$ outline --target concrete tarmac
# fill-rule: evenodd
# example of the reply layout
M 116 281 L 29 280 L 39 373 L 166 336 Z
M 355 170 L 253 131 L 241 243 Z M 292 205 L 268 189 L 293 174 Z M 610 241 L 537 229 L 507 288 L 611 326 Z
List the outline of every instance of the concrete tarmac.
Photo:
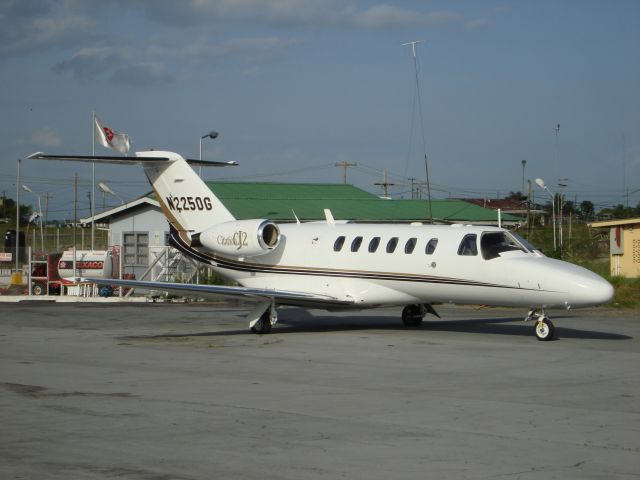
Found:
M 270 335 L 259 336 L 249 333 L 240 307 L 209 304 L 49 304 L 44 303 L 0 304 L 0 479 L 293 479 L 555 479 L 623 479 L 640 477 L 640 321 L 636 313 L 601 309 L 552 313 L 559 340 L 539 343 L 533 335 L 533 323 L 523 324 L 521 310 L 440 306 L 441 320 L 430 317 L 419 329 L 405 329 L 399 319 L 400 309 L 341 314 L 295 309 L 281 309 L 279 323 Z

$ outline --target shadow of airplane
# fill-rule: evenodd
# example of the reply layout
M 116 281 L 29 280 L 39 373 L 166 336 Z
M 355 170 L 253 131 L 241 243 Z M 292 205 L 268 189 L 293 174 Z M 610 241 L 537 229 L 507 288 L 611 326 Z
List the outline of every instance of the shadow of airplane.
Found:
M 276 334 L 316 333 L 358 331 L 405 331 L 422 332 L 435 331 L 514 336 L 533 336 L 534 321 L 524 323 L 522 317 L 476 318 L 449 320 L 431 320 L 429 315 L 419 327 L 405 327 L 397 316 L 379 316 L 369 317 L 361 315 L 353 316 L 315 316 L 303 309 L 290 309 L 280 312 L 278 323 L 273 329 L 271 335 Z M 626 335 L 597 331 L 556 326 L 556 339 L 567 338 L 599 340 L 629 340 L 634 338 Z M 220 331 L 166 334 L 147 336 L 134 336 L 122 337 L 128 339 L 151 339 L 197 337 L 227 337 L 239 335 L 255 335 L 246 328 Z M 562 319 L 561 315 L 555 319 Z

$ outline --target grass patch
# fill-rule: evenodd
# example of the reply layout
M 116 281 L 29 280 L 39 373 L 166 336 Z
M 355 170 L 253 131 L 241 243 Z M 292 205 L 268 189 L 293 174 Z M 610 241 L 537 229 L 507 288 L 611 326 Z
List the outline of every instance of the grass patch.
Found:
M 608 279 L 615 288 L 615 295 L 611 305 L 618 308 L 627 308 L 640 309 L 640 278 L 613 277 Z

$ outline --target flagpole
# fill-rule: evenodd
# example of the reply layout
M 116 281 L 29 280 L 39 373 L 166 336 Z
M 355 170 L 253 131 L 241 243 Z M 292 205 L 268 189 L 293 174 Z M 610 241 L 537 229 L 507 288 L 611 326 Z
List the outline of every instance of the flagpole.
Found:
M 95 162 L 92 162 L 92 179 L 91 202 L 91 215 L 92 219 L 91 224 L 91 250 L 94 251 L 95 249 Z M 95 156 L 95 111 L 92 111 L 92 156 Z

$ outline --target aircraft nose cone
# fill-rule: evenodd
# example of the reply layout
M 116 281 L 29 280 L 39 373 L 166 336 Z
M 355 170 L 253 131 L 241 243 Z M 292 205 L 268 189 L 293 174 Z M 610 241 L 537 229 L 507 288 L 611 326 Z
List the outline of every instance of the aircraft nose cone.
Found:
M 592 306 L 604 304 L 610 302 L 614 295 L 614 288 L 610 283 L 601 277 L 591 272 L 585 270 L 585 272 L 573 281 L 572 296 L 572 306 Z

